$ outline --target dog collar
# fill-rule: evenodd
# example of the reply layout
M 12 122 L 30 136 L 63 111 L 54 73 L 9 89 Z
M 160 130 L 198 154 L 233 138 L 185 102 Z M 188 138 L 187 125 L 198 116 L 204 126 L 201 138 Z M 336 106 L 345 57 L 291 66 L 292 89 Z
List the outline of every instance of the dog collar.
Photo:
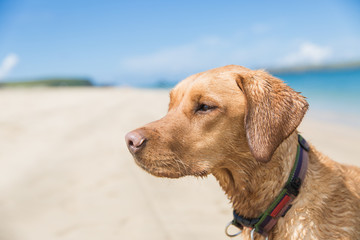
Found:
M 246 218 L 236 213 L 235 210 L 233 212 L 234 218 L 228 225 L 226 229 L 226 234 L 231 237 L 236 236 L 242 232 L 232 235 L 227 232 L 229 226 L 233 225 L 237 227 L 242 230 L 244 226 L 252 229 L 251 235 L 253 240 L 253 233 L 256 232 L 266 237 L 267 237 L 269 232 L 271 231 L 278 221 L 280 217 L 284 217 L 288 210 L 292 207 L 292 203 L 299 193 L 300 187 L 304 181 L 308 165 L 308 159 L 309 145 L 301 135 L 298 135 L 298 143 L 296 158 L 295 162 L 288 179 L 285 185 L 280 193 L 266 211 L 257 218 Z

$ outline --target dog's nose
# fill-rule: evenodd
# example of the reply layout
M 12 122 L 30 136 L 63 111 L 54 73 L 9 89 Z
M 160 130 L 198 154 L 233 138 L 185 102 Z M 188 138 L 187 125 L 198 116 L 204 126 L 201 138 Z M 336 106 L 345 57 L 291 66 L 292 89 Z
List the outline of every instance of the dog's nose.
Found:
M 145 145 L 146 140 L 147 140 L 140 131 L 135 130 L 126 134 L 125 138 L 129 151 L 134 154 L 140 151 Z

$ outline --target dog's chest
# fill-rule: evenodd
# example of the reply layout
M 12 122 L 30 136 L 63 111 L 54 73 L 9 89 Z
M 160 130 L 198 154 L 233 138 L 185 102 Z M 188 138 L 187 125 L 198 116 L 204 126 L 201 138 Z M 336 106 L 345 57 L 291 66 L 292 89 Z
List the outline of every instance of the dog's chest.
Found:
M 298 239 L 305 240 L 314 240 L 321 239 L 313 233 L 316 228 L 315 223 L 307 218 L 305 213 L 299 213 L 292 218 L 284 218 L 280 219 L 277 225 L 273 230 L 269 237 L 269 240 L 300 240 Z M 243 240 L 251 240 L 251 229 L 245 229 L 243 233 Z M 259 235 L 255 237 L 256 240 L 260 240 L 265 239 Z

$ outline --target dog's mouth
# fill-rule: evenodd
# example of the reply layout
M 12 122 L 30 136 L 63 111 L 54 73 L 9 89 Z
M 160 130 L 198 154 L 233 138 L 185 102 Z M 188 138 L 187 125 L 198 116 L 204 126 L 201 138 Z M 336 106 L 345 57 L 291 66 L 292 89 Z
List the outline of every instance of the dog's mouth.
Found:
M 185 165 L 180 161 L 178 160 L 173 159 L 169 160 L 155 160 L 147 161 L 143 159 L 135 157 L 134 157 L 136 164 L 149 173 L 157 177 L 178 178 L 184 176 L 189 175 Z
M 144 170 L 154 176 L 159 177 L 174 178 L 178 178 L 191 175 L 198 177 L 206 177 L 209 173 L 207 169 L 197 168 L 192 168 L 187 164 L 180 160 L 176 159 L 157 160 L 145 161 L 142 159 L 134 157 L 136 164 Z

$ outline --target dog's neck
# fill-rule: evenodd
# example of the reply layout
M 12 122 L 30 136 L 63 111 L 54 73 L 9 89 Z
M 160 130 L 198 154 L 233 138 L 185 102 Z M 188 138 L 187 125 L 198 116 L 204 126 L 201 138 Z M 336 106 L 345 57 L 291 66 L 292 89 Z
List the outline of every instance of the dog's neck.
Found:
M 295 132 L 282 142 L 274 154 L 271 160 L 267 163 L 260 163 L 253 158 L 250 152 L 238 152 L 238 159 L 228 159 L 213 171 L 213 174 L 219 182 L 220 185 L 227 194 L 233 205 L 234 210 L 239 214 L 247 218 L 257 218 L 265 211 L 274 200 L 284 186 L 288 178 L 296 157 L 296 150 L 298 142 L 297 132 Z

